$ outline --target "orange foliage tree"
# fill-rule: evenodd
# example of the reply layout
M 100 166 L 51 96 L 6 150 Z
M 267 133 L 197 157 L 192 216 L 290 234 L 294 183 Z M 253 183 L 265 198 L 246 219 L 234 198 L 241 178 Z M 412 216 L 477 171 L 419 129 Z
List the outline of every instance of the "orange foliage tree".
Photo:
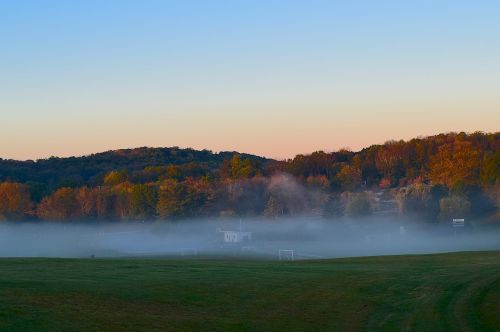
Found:
M 79 209 L 80 205 L 75 190 L 66 187 L 59 189 L 49 196 L 44 198 L 37 208 L 37 214 L 40 218 L 48 220 L 65 220 L 80 217 L 80 213 Z
M 28 187 L 24 184 L 9 182 L 0 183 L 0 219 L 5 220 L 13 220 L 20 219 L 26 216 L 32 209 L 32 204 Z
M 478 185 L 479 178 L 480 152 L 474 148 L 470 142 L 456 140 L 452 143 L 441 146 L 436 154 L 431 159 L 429 176 L 433 183 L 437 183 L 447 185 L 449 188 L 461 183 L 468 185 Z

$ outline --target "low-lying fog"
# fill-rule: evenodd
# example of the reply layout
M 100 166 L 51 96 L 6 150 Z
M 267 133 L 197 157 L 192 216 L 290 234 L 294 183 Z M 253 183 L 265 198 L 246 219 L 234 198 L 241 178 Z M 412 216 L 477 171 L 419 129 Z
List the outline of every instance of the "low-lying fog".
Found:
M 139 256 L 176 256 L 213 255 L 254 257 L 276 259 L 305 259 L 394 254 L 429 253 L 477 250 L 500 250 L 500 228 L 480 229 L 469 226 L 453 228 L 451 224 L 447 225 L 433 226 L 411 221 L 366 219 L 355 221 L 331 222 L 310 218 L 293 218 L 295 219 L 225 221 L 213 220 L 169 223 L 87 224 L 29 223 L 18 224 L 6 223 L 0 225 L 0 257 L 98 257 Z

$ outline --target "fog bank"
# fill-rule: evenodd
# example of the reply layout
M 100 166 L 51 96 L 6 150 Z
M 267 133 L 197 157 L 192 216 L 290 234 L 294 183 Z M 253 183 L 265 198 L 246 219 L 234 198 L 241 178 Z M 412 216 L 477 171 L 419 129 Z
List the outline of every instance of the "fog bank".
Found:
M 0 225 L 0 257 L 98 257 L 155 256 L 186 257 L 191 256 L 234 256 L 276 259 L 292 259 L 319 259 L 339 257 L 429 253 L 480 250 L 500 250 L 500 228 L 474 228 L 467 224 L 463 227 L 453 228 L 451 224 L 436 226 L 410 221 L 369 218 L 360 220 L 348 220 L 332 222 L 311 218 L 295 218 L 293 219 L 259 220 L 209 220 L 173 223 L 87 224 L 25 223 L 20 224 L 6 223 Z

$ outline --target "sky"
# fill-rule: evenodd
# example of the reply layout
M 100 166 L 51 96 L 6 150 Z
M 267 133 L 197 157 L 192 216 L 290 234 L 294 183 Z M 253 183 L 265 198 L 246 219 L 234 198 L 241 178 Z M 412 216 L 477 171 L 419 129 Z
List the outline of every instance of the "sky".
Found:
M 82 155 L 119 148 L 176 146 L 217 151 L 237 151 L 281 159 L 318 150 L 331 151 L 346 147 L 355 150 L 392 139 L 404 139 L 452 131 L 500 131 L 500 1 L 469 1 L 329 0 L 265 0 L 99 1 L 3 0 L 0 4 L 0 158 L 35 159 L 56 156 Z

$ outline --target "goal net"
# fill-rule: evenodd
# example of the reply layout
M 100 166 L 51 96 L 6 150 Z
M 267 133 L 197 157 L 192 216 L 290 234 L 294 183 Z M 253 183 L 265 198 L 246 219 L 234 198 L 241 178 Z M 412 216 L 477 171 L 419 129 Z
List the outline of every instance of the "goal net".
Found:
M 278 251 L 279 256 L 279 260 L 285 260 L 292 261 L 295 259 L 294 250 L 288 249 L 279 249 L 279 253 Z

